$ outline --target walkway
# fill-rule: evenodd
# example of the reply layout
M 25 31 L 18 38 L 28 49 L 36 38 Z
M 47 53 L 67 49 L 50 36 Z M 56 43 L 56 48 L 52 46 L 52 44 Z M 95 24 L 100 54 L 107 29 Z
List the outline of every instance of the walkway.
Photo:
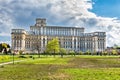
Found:
M 9 64 L 13 64 L 13 61 L 10 62 L 0 63 L 0 66 Z M 26 60 L 17 60 L 19 61 L 14 61 L 14 63 L 24 61 Z

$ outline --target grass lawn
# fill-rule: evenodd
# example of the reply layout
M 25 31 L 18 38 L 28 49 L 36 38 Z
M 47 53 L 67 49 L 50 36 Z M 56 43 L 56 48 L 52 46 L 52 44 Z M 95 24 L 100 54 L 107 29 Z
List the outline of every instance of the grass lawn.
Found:
M 17 63 L 15 65 L 9 64 L 11 65 L 6 65 L 2 68 L 1 66 L 0 70 L 0 80 L 120 80 L 120 58 L 115 56 L 74 56 L 67 56 L 63 58 L 60 58 L 60 56 L 56 56 L 55 58 L 52 56 L 47 56 L 49 57 L 44 57 L 32 59 L 30 59 L 26 61 Z
M 0 63 L 2 63 L 9 62 L 13 60 L 13 56 L 11 55 L 0 55 Z M 22 58 L 17 57 L 19 56 L 14 56 L 14 60 L 21 60 Z
M 13 55 L 0 55 L 0 63 L 3 63 L 13 61 Z M 16 61 L 17 60 L 21 60 L 30 59 L 30 56 L 34 56 L 35 58 L 39 56 L 37 55 L 14 55 L 14 60 Z M 23 58 L 19 56 L 21 56 L 25 57 Z

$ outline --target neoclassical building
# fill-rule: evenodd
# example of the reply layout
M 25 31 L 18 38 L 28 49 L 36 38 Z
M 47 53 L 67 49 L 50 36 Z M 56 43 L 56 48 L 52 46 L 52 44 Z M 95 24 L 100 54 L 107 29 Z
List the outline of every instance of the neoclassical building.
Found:
M 82 27 L 71 27 L 55 26 L 47 26 L 46 23 L 46 19 L 37 18 L 36 21 L 35 25 L 31 26 L 30 25 L 30 29 L 31 30 L 27 31 L 23 29 L 12 29 L 12 34 L 11 32 L 12 40 L 12 50 L 17 50 L 17 51 L 21 50 L 27 53 L 33 53 L 37 51 L 35 49 L 36 45 L 39 46 L 41 52 L 43 52 L 45 49 L 48 42 L 48 41 L 52 40 L 52 39 L 57 37 L 59 39 L 60 47 L 63 48 L 67 49 L 68 50 L 73 50 L 77 52 L 81 51 L 84 52 L 88 51 L 92 52 L 97 51 L 104 51 L 106 47 L 106 33 L 104 32 L 96 32 L 88 33 L 84 33 L 84 28 Z

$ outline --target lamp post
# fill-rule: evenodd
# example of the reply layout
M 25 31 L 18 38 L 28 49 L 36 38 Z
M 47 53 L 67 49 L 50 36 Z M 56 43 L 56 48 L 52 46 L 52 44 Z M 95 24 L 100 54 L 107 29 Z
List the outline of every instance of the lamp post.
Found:
M 13 66 L 14 64 L 14 58 L 15 50 L 13 53 Z

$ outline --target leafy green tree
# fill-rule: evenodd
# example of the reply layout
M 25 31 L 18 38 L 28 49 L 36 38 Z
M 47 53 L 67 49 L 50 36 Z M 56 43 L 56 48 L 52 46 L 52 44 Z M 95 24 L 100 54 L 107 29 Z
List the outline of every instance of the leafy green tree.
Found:
M 56 54 L 60 52 L 60 49 L 59 42 L 58 38 L 54 38 L 53 40 L 49 41 L 46 47 L 46 52 L 51 53 L 53 53 L 54 55 L 55 58 L 55 54 Z
M 67 50 L 64 48 L 60 48 L 60 54 L 62 58 L 64 54 L 65 56 L 67 54 Z
M 4 43 L 2 43 L 2 47 L 4 48 L 7 48 L 8 46 L 8 44 Z
M 70 51 L 69 54 L 73 56 L 74 55 L 75 57 L 75 52 L 74 51 Z
M 2 43 L 2 46 L 4 50 L 4 53 L 7 54 L 7 46 L 9 46 L 5 43 Z
M 115 55 L 119 54 L 118 53 L 116 49 L 114 49 L 113 51 L 112 49 L 112 54 Z
M 66 54 L 67 52 L 68 51 L 64 48 L 60 48 L 60 53 Z
M 7 49 L 10 48 L 9 44 L 3 43 L 1 43 L 0 46 L 0 52 L 2 52 L 6 54 L 8 53 Z

